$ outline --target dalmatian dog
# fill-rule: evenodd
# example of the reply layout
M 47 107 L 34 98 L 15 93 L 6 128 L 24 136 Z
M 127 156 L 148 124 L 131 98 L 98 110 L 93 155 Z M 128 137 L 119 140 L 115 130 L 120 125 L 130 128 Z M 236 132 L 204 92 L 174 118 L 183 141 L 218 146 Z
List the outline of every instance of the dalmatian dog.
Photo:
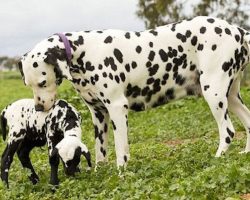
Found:
M 1 114 L 1 122 L 3 137 L 4 141 L 6 139 L 7 129 L 7 125 L 9 128 L 9 137 L 7 145 L 2 155 L 1 164 L 1 179 L 8 185 L 8 174 L 15 152 L 17 152 L 18 157 L 21 162 L 23 167 L 29 169 L 31 173 L 30 173 L 29 178 L 34 185 L 40 180 L 32 165 L 29 155 L 31 150 L 35 147 L 43 146 L 48 142 L 49 156 L 49 160 L 51 167 L 51 172 L 50 183 L 53 185 L 59 185 L 58 174 L 59 157 L 62 160 L 66 174 L 72 176 L 79 171 L 78 165 L 80 162 L 80 157 L 82 154 L 86 157 L 89 167 L 91 167 L 90 153 L 85 145 L 81 141 L 81 129 L 80 125 L 81 119 L 80 115 L 75 108 L 63 100 L 57 100 L 56 102 L 48 112 L 39 112 L 35 111 L 35 104 L 33 99 L 23 99 L 15 102 L 4 109 Z
M 19 65 L 25 84 L 32 88 L 37 110 L 44 111 L 49 110 L 55 102 L 57 87 L 64 77 L 70 81 L 90 110 L 95 131 L 96 145 L 95 144 L 96 163 L 107 160 L 108 131 L 108 122 L 112 122 L 114 133 L 115 147 L 118 167 L 125 166 L 129 158 L 128 129 L 128 109 L 140 111 L 161 105 L 173 100 L 178 99 L 187 95 L 202 94 L 207 102 L 218 125 L 220 142 L 216 155 L 218 157 L 227 150 L 234 136 L 235 132 L 228 113 L 229 108 L 241 121 L 247 130 L 247 143 L 245 151 L 250 151 L 250 113 L 240 97 L 240 82 L 245 66 L 250 62 L 250 33 L 239 27 L 216 18 L 199 16 L 192 19 L 158 27 L 158 28 L 141 32 L 129 32 L 116 30 L 68 32 L 60 35 L 54 35 L 40 42 L 29 52 L 22 57 Z

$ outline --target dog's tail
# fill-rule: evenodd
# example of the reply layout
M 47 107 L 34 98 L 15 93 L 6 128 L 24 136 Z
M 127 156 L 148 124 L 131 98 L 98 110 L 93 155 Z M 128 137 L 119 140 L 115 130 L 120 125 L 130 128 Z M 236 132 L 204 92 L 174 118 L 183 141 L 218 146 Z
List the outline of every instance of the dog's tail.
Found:
M 6 109 L 4 109 L 1 114 L 0 117 L 1 130 L 2 134 L 3 140 L 6 140 L 7 130 L 7 120 L 5 116 Z
M 246 30 L 244 37 L 244 41 L 247 47 L 248 51 L 248 56 L 249 58 L 250 59 L 250 32 L 247 32 Z M 249 59 L 249 61 L 250 63 L 250 61 Z

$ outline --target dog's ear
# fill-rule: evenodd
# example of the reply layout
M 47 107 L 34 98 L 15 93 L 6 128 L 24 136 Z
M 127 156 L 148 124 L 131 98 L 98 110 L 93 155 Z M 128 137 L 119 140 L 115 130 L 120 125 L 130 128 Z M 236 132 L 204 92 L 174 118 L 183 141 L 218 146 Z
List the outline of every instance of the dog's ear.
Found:
M 22 79 L 25 85 L 26 85 L 25 81 L 25 77 L 24 76 L 22 64 L 21 60 L 19 60 L 17 64 L 22 77 Z
M 72 80 L 72 77 L 70 73 L 70 67 L 68 62 L 67 61 L 67 57 L 65 49 L 62 49 L 58 47 L 53 47 L 55 48 L 48 48 L 47 52 L 45 53 L 46 57 L 44 60 L 44 62 L 53 66 L 54 66 L 54 70 L 56 77 L 58 86 L 61 83 L 63 78 L 65 78 L 69 80 Z

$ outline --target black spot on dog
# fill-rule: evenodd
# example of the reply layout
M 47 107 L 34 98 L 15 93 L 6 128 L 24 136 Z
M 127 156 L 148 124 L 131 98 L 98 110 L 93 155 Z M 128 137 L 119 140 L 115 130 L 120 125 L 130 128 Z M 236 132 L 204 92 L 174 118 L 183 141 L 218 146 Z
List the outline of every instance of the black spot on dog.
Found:
M 227 35 L 231 35 L 231 31 L 227 28 L 225 28 L 225 32 Z
M 153 42 L 149 42 L 149 45 L 152 49 L 153 45 Z
M 194 47 L 196 45 L 198 40 L 197 37 L 198 36 L 193 36 L 191 40 L 191 43 Z
M 206 32 L 206 27 L 201 27 L 200 29 L 200 33 L 203 34 Z
M 176 37 L 184 43 L 185 41 L 186 43 L 186 36 L 180 33 L 178 33 L 177 32 Z
M 225 142 L 229 144 L 231 143 L 231 141 L 230 137 L 226 137 Z
M 126 71 L 129 72 L 130 72 L 130 66 L 131 65 L 127 64 L 125 66 Z
M 123 55 L 120 50 L 115 48 L 114 50 L 114 54 L 117 60 L 121 63 L 123 62 Z
M 116 126 L 113 120 L 111 120 L 112 125 L 114 130 L 116 130 Z
M 158 34 L 158 32 L 154 30 L 150 30 L 149 32 L 155 36 L 159 35 Z
M 130 39 L 130 33 L 128 31 L 125 35 L 125 38 Z
M 229 83 L 226 95 L 226 97 L 228 97 L 231 86 L 233 82 L 233 79 L 231 79 Z
M 168 89 L 165 93 L 165 94 L 167 98 L 167 99 L 171 100 L 175 98 L 174 94 L 174 90 L 175 89 L 172 88 Z
M 125 80 L 125 75 L 122 71 L 120 74 L 120 78 L 123 83 Z
M 102 123 L 104 119 L 104 115 L 100 112 L 101 111 L 95 110 L 95 115 L 97 119 L 98 119 L 100 123 Z
M 233 59 L 231 58 L 229 62 L 224 62 L 222 66 L 222 68 L 226 73 L 229 69 L 233 64 Z
M 140 111 L 144 111 L 145 109 L 145 105 L 142 103 L 133 103 L 130 107 L 130 109 L 138 112 Z
M 172 67 L 172 64 L 171 63 L 167 63 L 166 67 L 166 71 L 169 71 L 167 72 L 171 71 Z
M 217 45 L 215 44 L 213 45 L 212 46 L 212 50 L 215 51 L 217 47 Z
M 146 66 L 148 68 L 152 66 L 152 63 L 149 61 L 147 61 Z
M 135 35 L 138 37 L 140 37 L 140 32 L 135 32 Z
M 34 62 L 33 65 L 34 68 L 37 68 L 38 67 L 38 63 L 36 62 Z
M 183 52 L 183 47 L 180 45 L 178 45 L 178 50 L 179 52 Z
M 86 61 L 86 70 L 90 71 L 94 71 L 95 67 L 91 64 L 92 63 L 88 61 L 87 63 Z
M 234 132 L 233 132 L 228 128 L 227 127 L 227 131 L 230 137 L 233 138 L 234 136 Z
M 152 78 L 147 79 L 147 82 L 145 82 L 149 85 L 153 83 L 154 83 L 154 78 L 150 77 Z
M 101 146 L 100 150 L 104 157 L 106 156 L 106 150 L 102 147 Z
M 209 89 L 210 86 L 209 85 L 205 85 L 204 87 L 204 91 L 207 91 L 205 90 Z
M 159 54 L 163 62 L 167 62 L 168 58 L 168 56 L 166 52 L 162 49 L 160 49 L 159 52 Z
M 134 60 L 131 65 L 134 70 L 137 66 L 137 64 Z
M 108 36 L 104 41 L 104 43 L 112 43 L 113 38 L 110 36 Z
M 141 46 L 137 46 L 136 49 L 136 51 L 138 54 L 141 53 L 142 49 Z
M 49 38 L 48 40 L 49 42 L 53 42 L 54 38 Z
M 120 81 L 120 79 L 118 75 L 115 75 L 115 79 L 118 84 Z
M 81 66 L 79 67 L 83 67 L 84 64 L 83 59 L 84 55 L 85 57 L 85 52 L 82 52 L 78 58 L 77 59 L 77 63 Z M 86 73 L 84 71 L 86 70 L 82 68 L 80 69 L 84 72 L 82 73 Z
M 109 74 L 109 78 L 112 80 L 113 80 L 113 76 L 110 72 Z
M 72 33 L 66 33 L 65 36 L 72 36 Z
M 189 30 L 187 30 L 185 34 L 186 38 L 189 38 L 191 35 L 191 31 Z
M 191 66 L 190 64 L 190 71 L 194 71 L 196 69 L 196 65 L 192 64 Z
M 216 34 L 221 34 L 222 33 L 222 29 L 218 27 L 214 27 L 216 28 L 214 29 Z
M 128 156 L 124 155 L 124 161 L 127 162 L 127 157 Z
M 222 108 L 223 108 L 223 102 L 220 101 L 219 103 L 219 107 Z
M 43 81 L 38 84 L 38 85 L 40 88 L 45 87 L 46 81 L 46 80 Z
M 206 20 L 210 23 L 214 23 L 216 21 L 212 18 L 210 18 Z
M 104 61 L 105 66 L 109 66 L 110 65 L 112 70 L 115 71 L 117 70 L 117 66 L 114 61 L 113 57 L 108 57 L 110 58 L 106 57 Z
M 105 79 L 107 77 L 107 73 L 106 72 L 102 72 L 104 73 L 102 74 Z
M 240 41 L 240 37 L 237 33 L 235 36 L 235 39 L 238 43 Z
M 155 52 L 154 51 L 150 51 L 148 58 L 150 61 L 153 61 L 155 56 Z
M 197 48 L 197 50 L 202 51 L 204 46 L 202 45 L 204 44 L 199 44 Z
M 160 65 L 156 64 L 154 65 L 150 68 L 148 69 L 149 73 L 149 76 L 152 76 L 156 74 L 159 68 L 159 66 Z
M 150 89 L 147 85 L 144 89 L 143 87 L 141 94 L 142 96 L 146 96 L 148 93 Z
M 77 46 L 82 45 L 84 44 L 84 40 L 82 36 L 79 36 L 77 40 L 75 42 L 74 40 L 74 44 Z

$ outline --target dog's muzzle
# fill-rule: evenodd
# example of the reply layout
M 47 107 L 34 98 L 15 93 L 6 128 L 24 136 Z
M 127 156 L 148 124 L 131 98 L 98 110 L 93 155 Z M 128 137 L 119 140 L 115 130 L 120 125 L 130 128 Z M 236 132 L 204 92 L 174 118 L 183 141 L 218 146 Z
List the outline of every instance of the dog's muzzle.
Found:
M 35 105 L 35 110 L 38 111 L 44 111 L 44 106 L 40 104 L 36 104 L 38 105 Z

